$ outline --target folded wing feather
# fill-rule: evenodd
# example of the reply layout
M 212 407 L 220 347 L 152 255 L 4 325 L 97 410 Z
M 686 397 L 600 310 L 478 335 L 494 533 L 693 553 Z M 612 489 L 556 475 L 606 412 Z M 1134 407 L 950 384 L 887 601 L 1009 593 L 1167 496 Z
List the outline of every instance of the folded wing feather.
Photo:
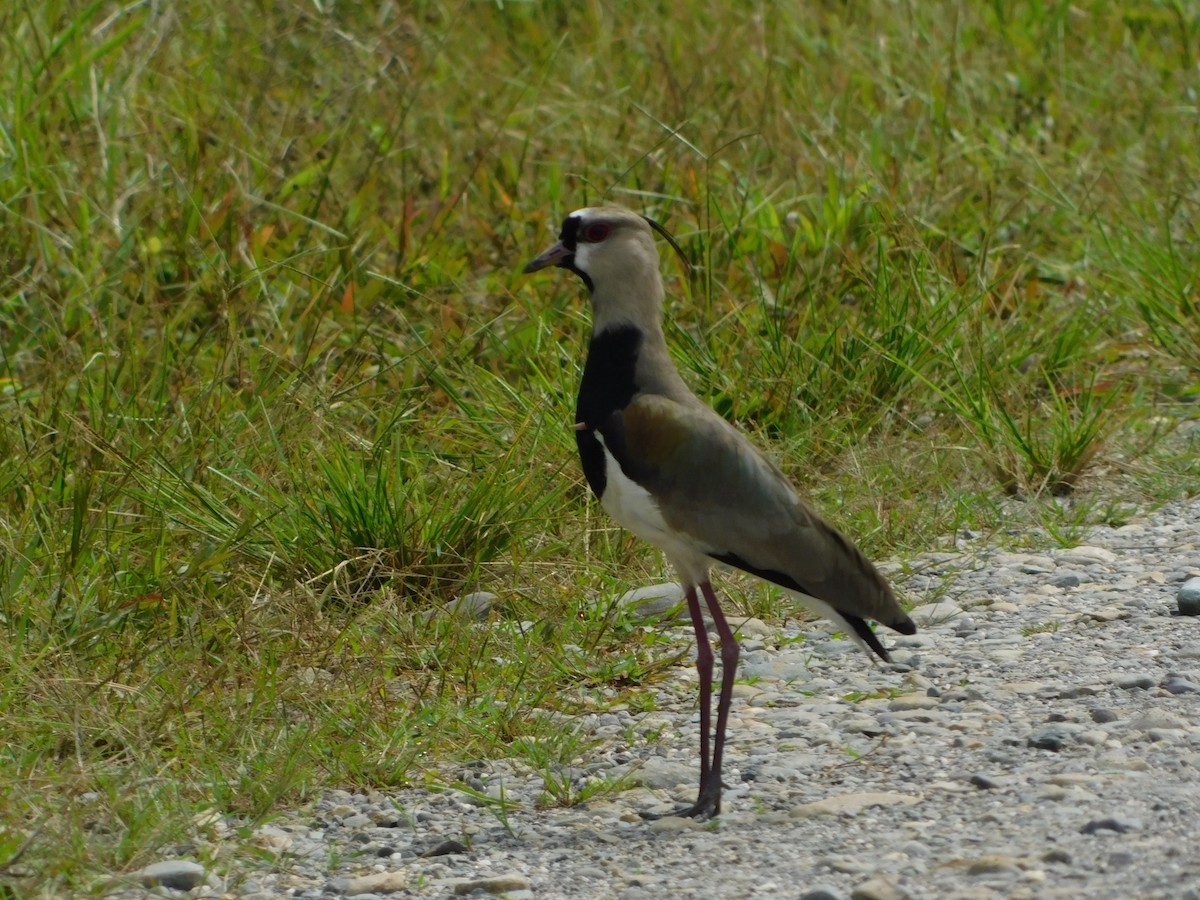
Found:
M 908 633 L 912 625 L 884 579 L 858 549 L 803 503 L 781 471 L 730 425 L 702 405 L 685 404 L 662 395 L 641 395 L 600 426 L 606 443 L 626 475 L 644 487 L 658 503 L 664 519 L 674 529 L 688 535 L 703 553 L 788 588 L 819 599 L 848 616 L 870 618 Z

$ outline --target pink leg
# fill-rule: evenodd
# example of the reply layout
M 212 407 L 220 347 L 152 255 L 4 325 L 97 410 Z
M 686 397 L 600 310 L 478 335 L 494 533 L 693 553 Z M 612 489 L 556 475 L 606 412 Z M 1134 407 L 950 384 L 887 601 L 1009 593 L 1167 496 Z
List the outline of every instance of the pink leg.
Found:
M 706 580 L 700 585 L 716 628 L 721 645 L 722 667 L 722 680 L 719 696 L 716 729 L 714 737 L 712 766 L 708 774 L 708 785 L 702 785 L 701 794 L 710 796 L 712 807 L 710 814 L 714 815 L 720 813 L 721 775 L 726 729 L 740 649 L 717 599 L 710 582 Z
M 697 669 L 700 681 L 700 732 L 701 776 L 697 801 L 692 806 L 674 811 L 672 815 L 704 819 L 720 813 L 721 773 L 725 734 L 739 655 L 739 649 L 710 583 L 706 580 L 700 587 L 721 640 L 722 680 L 719 696 L 716 728 L 712 738 L 710 755 L 711 693 L 714 658 L 696 589 L 689 588 L 686 597 L 697 641 Z M 647 818 L 657 818 L 657 815 L 643 814 Z
M 711 766 L 710 748 L 711 692 L 714 657 L 695 587 L 690 587 L 686 595 L 689 612 L 695 632 L 697 651 L 696 664 L 700 685 L 700 739 L 701 791 L 708 779 Z

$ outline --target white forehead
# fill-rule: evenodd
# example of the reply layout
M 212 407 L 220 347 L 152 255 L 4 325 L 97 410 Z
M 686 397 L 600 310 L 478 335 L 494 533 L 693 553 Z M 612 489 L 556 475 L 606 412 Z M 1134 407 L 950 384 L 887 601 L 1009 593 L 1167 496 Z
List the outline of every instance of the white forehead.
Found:
M 579 218 L 584 219 L 590 217 L 595 212 L 597 208 L 590 207 L 586 207 L 574 211 L 570 213 L 569 218 Z

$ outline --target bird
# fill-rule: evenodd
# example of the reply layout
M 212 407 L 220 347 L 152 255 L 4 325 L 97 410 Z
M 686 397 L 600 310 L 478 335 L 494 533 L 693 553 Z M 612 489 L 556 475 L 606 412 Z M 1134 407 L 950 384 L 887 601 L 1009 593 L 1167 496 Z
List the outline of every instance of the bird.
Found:
M 740 648 L 710 581 L 710 569 L 719 564 L 738 569 L 778 586 L 838 625 L 868 653 L 890 663 L 890 655 L 865 620 L 874 620 L 904 635 L 917 630 L 882 574 L 852 542 L 807 505 L 782 471 L 738 430 L 699 399 L 684 382 L 670 356 L 662 324 L 665 293 L 654 234 L 660 232 L 687 261 L 675 239 L 657 221 L 620 206 L 580 208 L 566 216 L 556 242 L 523 267 L 526 274 L 557 266 L 578 275 L 591 295 L 592 327 L 573 426 L 584 476 L 603 509 L 621 526 L 662 550 L 680 578 L 696 640 L 696 666 L 700 682 L 700 778 L 696 802 L 669 814 L 703 820 L 720 815 L 725 737 Z M 722 666 L 715 729 L 710 722 L 714 657 L 700 603 L 702 595 L 719 640 Z

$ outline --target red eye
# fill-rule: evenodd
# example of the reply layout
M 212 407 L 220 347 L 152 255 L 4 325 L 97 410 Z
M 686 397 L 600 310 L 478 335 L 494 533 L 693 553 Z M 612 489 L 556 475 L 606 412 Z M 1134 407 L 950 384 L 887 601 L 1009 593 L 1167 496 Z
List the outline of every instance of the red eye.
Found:
M 583 229 L 582 236 L 585 241 L 591 243 L 598 243 L 604 241 L 609 235 L 611 228 L 607 223 L 592 223 Z

